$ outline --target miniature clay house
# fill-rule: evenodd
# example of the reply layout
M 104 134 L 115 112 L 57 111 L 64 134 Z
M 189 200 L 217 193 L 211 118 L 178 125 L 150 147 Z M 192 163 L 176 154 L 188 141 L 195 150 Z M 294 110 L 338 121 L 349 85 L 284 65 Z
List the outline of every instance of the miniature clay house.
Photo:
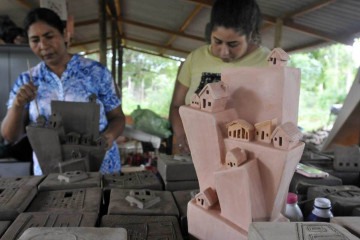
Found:
M 92 136 L 89 134 L 85 134 L 81 136 L 81 144 L 84 145 L 91 145 L 92 141 Z
M 60 114 L 54 113 L 49 117 L 49 126 L 50 126 L 55 129 L 59 128 L 62 126 L 61 122 L 62 124 L 62 119 Z
M 274 129 L 273 121 L 269 120 L 258 123 L 257 123 L 254 125 L 255 129 L 255 140 L 258 141 L 267 143 L 271 143 L 271 136 Z
M 235 148 L 227 152 L 226 156 L 226 160 L 225 160 L 227 168 L 228 167 L 237 167 L 247 161 L 247 157 L 245 149 Z
M 289 59 L 289 55 L 282 49 L 280 48 L 276 48 L 272 50 L 268 57 L 268 59 L 269 65 L 278 66 L 286 66 Z
M 199 95 L 200 108 L 205 111 L 210 112 L 217 112 L 223 110 L 224 110 L 228 95 L 226 86 L 223 82 L 219 81 L 221 82 L 215 82 L 207 84 L 201 91 Z
M 200 99 L 199 97 L 196 93 L 191 97 L 191 101 L 190 105 L 195 108 L 200 108 Z
M 226 126 L 228 130 L 228 137 L 232 139 L 242 140 L 246 141 L 250 141 L 253 140 L 254 136 L 254 126 L 246 121 L 246 120 L 241 119 L 237 119 L 237 120 L 232 121 L 226 125 Z
M 197 204 L 202 207 L 206 209 L 208 209 L 218 202 L 218 198 L 216 193 L 213 189 L 209 188 L 208 188 L 203 191 L 204 192 L 199 192 L 195 197 Z
M 80 142 L 81 135 L 78 133 L 74 132 L 70 132 L 66 134 L 66 138 L 67 137 L 66 143 L 71 144 L 79 144 Z
M 159 202 L 160 202 L 160 197 L 156 195 L 153 191 L 147 190 L 141 189 L 143 190 L 130 190 L 129 195 L 124 199 L 130 203 L 130 206 L 136 206 L 141 209 L 148 208 L 152 207 L 154 205 Z
M 281 149 L 290 149 L 297 145 L 298 143 L 301 139 L 302 138 L 302 134 L 298 128 L 293 123 L 289 122 L 287 122 L 277 127 L 274 131 L 272 136 L 272 140 L 274 145 L 274 147 Z

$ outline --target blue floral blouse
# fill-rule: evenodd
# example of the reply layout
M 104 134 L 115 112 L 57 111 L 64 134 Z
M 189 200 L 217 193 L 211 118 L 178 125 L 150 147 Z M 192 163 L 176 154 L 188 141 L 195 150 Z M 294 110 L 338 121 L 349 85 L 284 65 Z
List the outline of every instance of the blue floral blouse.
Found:
M 37 98 L 37 102 L 40 114 L 48 118 L 51 114 L 51 107 L 50 102 L 53 100 L 81 102 L 88 102 L 90 95 L 95 93 L 97 97 L 97 102 L 100 106 L 100 118 L 99 129 L 101 133 L 106 127 L 108 123 L 106 113 L 114 109 L 120 105 L 121 101 L 117 96 L 111 74 L 107 69 L 98 62 L 85 58 L 75 53 L 68 63 L 66 69 L 60 78 L 47 67 L 43 61 L 31 69 L 32 78 L 35 86 L 38 86 Z M 119 172 L 121 168 L 119 151 L 114 141 L 113 146 L 107 151 L 99 171 L 104 174 Z M 17 93 L 23 84 L 30 82 L 29 70 L 21 74 L 16 81 L 11 91 L 7 105 L 9 109 L 12 105 Z M 30 121 L 35 123 L 39 114 L 34 100 L 25 107 L 29 110 Z M 34 174 L 39 175 L 43 174 L 35 155 L 34 160 Z

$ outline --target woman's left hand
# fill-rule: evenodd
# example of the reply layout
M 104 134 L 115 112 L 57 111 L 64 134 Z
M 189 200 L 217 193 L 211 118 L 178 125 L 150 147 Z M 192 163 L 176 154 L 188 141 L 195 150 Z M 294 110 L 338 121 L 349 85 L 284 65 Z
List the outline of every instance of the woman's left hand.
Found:
M 110 149 L 112 147 L 114 139 L 112 138 L 111 134 L 108 134 L 105 133 L 101 134 L 101 135 L 98 140 L 100 146 L 101 145 L 102 145 L 106 151 Z

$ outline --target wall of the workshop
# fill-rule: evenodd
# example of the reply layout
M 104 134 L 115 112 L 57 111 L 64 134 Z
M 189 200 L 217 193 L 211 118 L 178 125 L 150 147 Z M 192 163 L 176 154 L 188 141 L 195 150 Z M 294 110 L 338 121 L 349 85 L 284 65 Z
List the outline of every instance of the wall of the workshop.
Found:
M 27 60 L 29 61 L 31 68 L 41 61 L 33 54 L 33 53 L 28 46 L 12 45 L 1 45 L 0 48 L 0 110 L 0 122 L 4 118 L 7 110 L 6 104 L 9 96 L 10 91 L 15 81 L 20 73 L 28 70 Z

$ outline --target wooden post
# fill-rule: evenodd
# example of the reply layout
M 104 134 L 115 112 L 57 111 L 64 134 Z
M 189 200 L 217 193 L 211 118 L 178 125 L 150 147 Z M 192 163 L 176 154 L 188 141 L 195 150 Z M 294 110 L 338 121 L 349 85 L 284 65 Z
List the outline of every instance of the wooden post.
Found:
M 117 89 L 119 90 L 120 98 L 122 95 L 122 90 L 123 74 L 122 76 L 123 70 L 123 65 L 122 67 L 123 61 L 123 48 L 121 44 L 121 38 L 119 38 L 117 39 L 118 61 L 118 69 L 117 67 L 118 73 L 118 87 Z
M 117 40 L 118 36 L 117 31 L 117 21 L 114 19 L 112 19 L 111 22 L 111 40 L 112 58 L 111 71 L 113 79 L 116 79 L 116 68 L 117 50 L 116 52 L 117 44 Z
M 99 0 L 99 32 L 100 38 L 99 42 L 100 58 L 100 63 L 104 65 L 105 66 L 107 66 L 106 51 L 107 51 L 106 34 L 106 1 L 104 0 Z

